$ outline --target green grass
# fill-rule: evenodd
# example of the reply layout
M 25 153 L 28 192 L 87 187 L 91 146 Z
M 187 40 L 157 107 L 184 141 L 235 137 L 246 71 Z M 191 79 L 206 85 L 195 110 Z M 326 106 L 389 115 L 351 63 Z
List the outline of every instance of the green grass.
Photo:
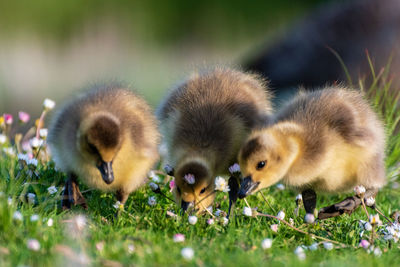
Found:
M 287 218 L 293 218 L 297 227 L 308 232 L 346 244 L 348 248 L 338 248 L 328 251 L 321 244 L 316 251 L 305 250 L 306 260 L 300 261 L 294 252 L 296 247 L 317 242 L 308 236 L 295 231 L 284 224 L 280 224 L 278 232 L 273 232 L 270 227 L 276 220 L 260 217 L 247 217 L 241 214 L 245 203 L 239 200 L 234 215 L 227 227 L 218 222 L 210 226 L 206 222 L 210 215 L 200 216 L 196 225 L 189 225 L 187 215 L 172 218 L 167 216 L 167 211 L 179 212 L 175 204 L 160 195 L 156 195 L 146 186 L 131 195 L 125 207 L 125 212 L 115 219 L 114 196 L 81 187 L 90 206 L 87 212 L 78 207 L 66 213 L 59 207 L 65 175 L 55 170 L 52 163 L 39 164 L 36 170 L 38 177 L 30 177 L 28 169 L 22 169 L 16 158 L 7 156 L 0 152 L 0 203 L 0 266 L 16 266 L 20 265 L 39 266 L 74 265 L 82 264 L 114 266 L 123 265 L 168 266 L 257 266 L 265 265 L 280 266 L 294 265 L 299 266 L 384 266 L 397 265 L 400 252 L 400 243 L 388 242 L 378 233 L 374 244 L 384 252 L 380 257 L 367 253 L 363 248 L 357 248 L 362 230 L 358 223 L 359 219 L 368 220 L 361 208 L 350 216 L 344 216 L 323 221 L 311 226 L 303 224 L 304 209 L 297 218 L 294 215 L 296 193 L 289 190 L 278 190 L 275 186 L 263 192 L 276 212 L 272 211 L 259 194 L 247 198 L 250 205 L 265 213 L 276 215 L 277 211 L 284 210 Z M 400 191 L 393 186 L 399 181 L 399 170 L 398 161 L 400 150 L 400 136 L 395 133 L 400 115 L 397 105 L 396 95 L 390 89 L 390 83 L 384 73 L 375 75 L 375 81 L 370 89 L 365 88 L 364 81 L 359 83 L 385 121 L 388 136 L 387 155 L 388 184 L 377 196 L 378 207 L 387 215 L 400 208 Z M 319 208 L 343 199 L 345 195 L 337 196 L 320 196 L 318 203 Z M 219 192 L 214 206 L 227 210 L 228 205 L 227 194 Z M 81 230 L 75 229 L 73 220 L 79 214 L 83 214 L 87 219 L 87 225 Z M 180 250 L 185 247 L 192 247 L 195 255 L 191 261 L 182 258 Z M 28 238 L 40 241 L 41 248 L 36 252 L 27 248 Z M 267 250 L 261 249 L 261 241 L 265 238 L 273 238 L 273 246 Z M 177 233 L 183 233 L 187 239 L 182 243 L 174 243 L 172 236 Z M 172 198 L 168 188 L 168 181 L 159 182 L 164 193 Z M 158 203 L 154 206 L 147 205 L 148 196 L 157 196 Z M 13 220 L 13 213 L 18 210 L 23 214 L 23 221 Z M 29 204 L 26 197 L 27 193 L 34 193 L 36 197 L 34 204 Z M 46 189 L 53 185 L 57 186 L 58 192 L 51 196 Z M 32 223 L 30 216 L 37 213 L 41 219 Z M 53 226 L 48 226 L 47 221 L 51 217 L 54 221 Z M 368 239 L 370 234 L 365 232 L 363 238 Z M 129 251 L 130 245 L 134 245 L 134 252 Z M 99 249 L 101 243 L 104 249 Z

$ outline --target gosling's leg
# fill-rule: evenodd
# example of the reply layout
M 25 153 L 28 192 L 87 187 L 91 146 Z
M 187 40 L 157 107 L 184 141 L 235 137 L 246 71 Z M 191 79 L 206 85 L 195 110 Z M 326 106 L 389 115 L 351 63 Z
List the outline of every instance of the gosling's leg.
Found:
M 62 202 L 62 207 L 65 211 L 65 209 L 70 209 L 72 205 L 79 205 L 86 209 L 88 208 L 86 201 L 79 189 L 79 187 L 77 181 L 77 176 L 73 174 L 70 174 L 69 177 L 66 182 L 65 187 L 64 194 Z
M 300 195 L 296 196 L 295 203 L 296 203 L 296 207 L 294 211 L 294 214 L 296 217 L 299 216 L 299 212 L 302 202 L 302 194 L 298 194 Z
M 229 219 L 232 208 L 234 208 L 235 205 L 238 197 L 239 188 L 239 184 L 238 180 L 235 176 L 231 176 L 228 181 L 229 189 L 230 187 L 229 196 L 229 205 L 227 217 L 225 217 Z
M 393 212 L 391 216 L 395 223 L 399 223 L 400 225 L 400 212 L 398 211 L 394 211 L 396 212 Z
M 120 214 L 121 212 L 124 208 L 124 206 L 129 196 L 129 193 L 128 193 L 122 189 L 120 189 L 116 191 L 116 197 L 117 199 L 120 203 L 120 207 L 118 207 L 117 211 L 114 216 L 116 219 Z
M 120 190 L 117 190 L 116 195 L 117 200 L 122 204 L 120 205 L 124 205 L 126 202 L 129 196 L 129 193 L 128 193 L 122 189 L 118 189 Z
M 306 213 L 314 214 L 314 209 L 315 211 L 317 198 L 315 191 L 311 189 L 307 189 L 303 191 L 302 190 L 302 194 L 303 204 L 306 211 Z
M 353 212 L 362 204 L 361 197 L 357 196 L 351 196 L 338 203 L 323 208 L 319 211 L 318 218 L 322 220 L 323 219 L 325 219 L 342 215 L 344 213 L 350 214 Z M 364 194 L 364 201 L 368 198 L 372 196 L 375 196 L 377 192 L 376 190 L 368 189 Z
M 303 191 L 302 192 L 301 194 L 302 198 L 304 207 L 306 211 L 306 215 L 304 219 L 306 223 L 314 223 L 315 219 L 314 218 L 314 214 L 316 206 L 317 197 L 315 191 L 311 189 L 307 189 Z M 300 203 L 300 196 L 296 198 L 297 207 L 295 211 L 296 215 L 298 215 L 298 211 Z
M 63 195 L 62 199 L 61 204 L 63 210 L 69 210 L 71 208 L 70 195 L 70 183 L 69 178 L 65 183 Z

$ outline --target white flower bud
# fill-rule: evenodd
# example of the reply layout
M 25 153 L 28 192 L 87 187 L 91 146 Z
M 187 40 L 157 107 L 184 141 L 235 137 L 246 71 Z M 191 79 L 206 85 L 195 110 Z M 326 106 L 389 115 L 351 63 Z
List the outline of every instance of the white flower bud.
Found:
M 153 206 L 156 205 L 157 201 L 155 196 L 150 196 L 148 199 L 148 204 L 149 206 Z
M 319 245 L 317 244 L 319 243 L 314 243 L 307 248 L 312 251 L 313 251 L 317 250 Z
M 375 203 L 375 198 L 371 196 L 372 197 L 368 197 L 365 202 L 366 205 L 369 206 L 373 206 Z
M 272 239 L 267 238 L 263 240 L 262 239 L 261 246 L 264 250 L 271 248 L 272 244 Z
M 76 230 L 81 231 L 84 229 L 87 223 L 86 217 L 83 215 L 78 215 L 73 218 L 73 223 L 76 228 Z
M 185 240 L 185 236 L 183 234 L 177 233 L 179 234 L 175 234 L 173 237 L 173 241 L 176 243 L 184 242 Z
M 31 222 L 35 222 L 39 220 L 39 215 L 35 214 L 33 214 L 30 218 Z
M 334 248 L 332 243 L 328 242 L 324 242 L 323 245 L 326 250 L 332 250 Z
M 43 143 L 43 140 L 41 140 L 35 137 L 33 137 L 30 141 L 30 143 L 31 147 L 35 149 L 40 147 Z
M 285 212 L 283 211 L 279 211 L 277 215 L 277 218 L 281 220 L 284 220 L 285 216 Z
M 4 144 L 7 140 L 7 139 L 6 135 L 2 134 L 0 134 L 0 145 Z
M 4 149 L 3 147 L 3 152 L 9 156 L 12 157 L 16 155 L 14 154 L 16 154 L 14 149 L 11 147 L 5 147 Z
M 44 128 L 43 128 L 39 130 L 39 135 L 42 139 L 46 139 L 48 135 L 48 129 Z
M 32 250 L 33 251 L 39 251 L 40 249 L 40 245 L 39 241 L 38 241 L 35 239 L 28 239 L 27 244 L 28 249 Z
M 51 227 L 51 225 L 52 227 L 54 222 L 52 218 L 50 218 L 49 220 L 48 218 L 47 225 L 47 226 Z
M 362 239 L 359 245 L 361 247 L 365 249 L 369 249 L 368 248 L 370 245 L 370 243 L 366 240 L 363 239 L 363 241 Z
M 284 190 L 285 188 L 286 187 L 282 184 L 280 183 L 276 185 L 276 188 L 279 190 Z
M 382 254 L 382 252 L 380 248 L 378 247 L 376 247 L 373 252 L 374 252 L 374 255 L 378 257 L 380 257 Z
M 222 211 L 219 209 L 217 209 L 214 214 L 215 216 L 219 217 L 221 215 Z
M 13 219 L 18 221 L 22 221 L 23 220 L 23 216 L 21 212 L 17 211 L 15 211 L 13 215 Z
M 35 203 L 35 199 L 36 195 L 33 193 L 28 193 L 27 196 L 29 204 L 33 204 Z
M 135 248 L 133 244 L 129 244 L 127 247 L 128 249 L 128 253 L 132 254 L 134 252 Z
M 56 187 L 55 186 L 51 186 L 47 188 L 47 190 L 51 195 L 56 193 L 58 191 Z
M 372 229 L 372 225 L 368 222 L 367 221 L 364 225 L 364 229 L 367 231 L 371 231 Z
M 27 162 L 28 166 L 29 165 L 37 166 L 38 164 L 38 160 L 35 158 L 31 158 L 33 159 L 28 159 Z
M 306 256 L 306 255 L 303 248 L 300 246 L 298 246 L 295 250 L 294 252 L 300 260 L 305 260 Z
M 189 215 L 188 220 L 191 225 L 195 225 L 197 223 L 198 219 L 197 217 L 193 215 L 194 216 L 190 216 Z
M 364 186 L 360 185 L 358 187 L 357 185 L 354 189 L 355 194 L 358 196 L 360 196 L 366 192 L 366 190 Z
M 304 219 L 306 223 L 311 224 L 315 222 L 315 218 L 314 214 L 308 213 L 306 214 Z
M 191 260 L 194 256 L 194 250 L 192 248 L 186 247 L 187 248 L 183 248 L 181 251 L 181 254 L 183 258 L 187 260 Z
M 244 207 L 243 210 L 243 214 L 246 216 L 252 216 L 252 209 L 248 207 Z
M 45 110 L 50 110 L 54 108 L 55 107 L 55 103 L 54 101 L 47 98 L 46 98 L 43 103 L 43 106 Z
M 154 182 L 160 182 L 160 178 L 159 177 L 154 171 L 150 171 L 148 174 L 148 175 L 152 180 Z
M 152 182 L 149 183 L 149 187 L 150 187 L 152 191 L 157 191 L 155 190 L 159 189 L 159 187 L 156 183 Z
M 279 225 L 277 224 L 272 224 L 270 227 L 273 232 L 278 232 Z

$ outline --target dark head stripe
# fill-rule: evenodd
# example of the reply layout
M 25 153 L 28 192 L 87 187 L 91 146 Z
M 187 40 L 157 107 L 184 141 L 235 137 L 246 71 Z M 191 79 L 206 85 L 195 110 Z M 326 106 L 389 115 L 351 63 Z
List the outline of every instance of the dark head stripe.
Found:
M 250 156 L 252 154 L 262 149 L 262 146 L 259 139 L 257 138 L 253 138 L 245 144 L 241 151 L 241 156 L 242 160 L 246 161 Z
M 95 140 L 105 148 L 111 148 L 117 146 L 119 141 L 119 128 L 117 124 L 112 120 L 107 118 L 99 118 L 89 130 L 89 133 L 88 133 L 92 140 Z

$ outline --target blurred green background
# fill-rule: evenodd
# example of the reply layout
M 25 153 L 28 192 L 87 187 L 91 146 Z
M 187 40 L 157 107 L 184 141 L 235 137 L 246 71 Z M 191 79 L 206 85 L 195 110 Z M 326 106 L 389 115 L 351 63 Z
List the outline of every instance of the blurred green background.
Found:
M 93 82 L 107 81 L 113 79 L 126 82 L 146 98 L 155 107 L 166 90 L 172 86 L 196 67 L 212 64 L 237 65 L 263 45 L 273 41 L 284 29 L 316 6 L 327 2 L 327 0 L 310 0 L 294 1 L 290 0 L 270 1 L 205 0 L 201 1 L 180 0 L 164 1 L 141 1 L 69 0 L 65 1 L 43 0 L 20 0 L 16 1 L 0 0 L 0 114 L 7 112 L 15 114 L 21 109 L 38 116 L 43 99 L 47 97 L 56 100 L 58 104 L 81 88 Z

